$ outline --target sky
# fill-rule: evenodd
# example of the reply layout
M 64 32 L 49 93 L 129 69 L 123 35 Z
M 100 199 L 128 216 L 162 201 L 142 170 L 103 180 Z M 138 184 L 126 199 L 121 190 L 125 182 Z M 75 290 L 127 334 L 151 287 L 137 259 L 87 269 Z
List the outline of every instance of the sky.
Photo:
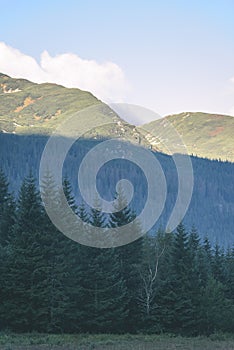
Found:
M 201 111 L 234 115 L 234 0 L 125 0 L 111 1 L 105 0 L 93 1 L 89 0 L 39 1 L 12 0 L 8 2 L 0 0 L 1 19 L 0 24 L 0 72 L 16 77 L 22 77 L 37 82 L 50 81 L 69 87 L 77 87 L 91 92 L 107 103 L 122 103 L 135 104 L 152 110 L 161 116 L 186 111 Z

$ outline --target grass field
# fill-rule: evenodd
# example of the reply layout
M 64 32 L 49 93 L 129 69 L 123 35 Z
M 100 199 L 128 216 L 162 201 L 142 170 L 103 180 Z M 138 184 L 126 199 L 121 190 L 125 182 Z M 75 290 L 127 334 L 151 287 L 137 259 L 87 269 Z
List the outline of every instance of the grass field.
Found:
M 213 335 L 208 338 L 206 337 L 187 338 L 170 336 L 171 335 L 46 335 L 32 334 L 28 335 L 0 334 L 0 350 L 69 350 L 73 350 L 77 349 L 82 350 L 89 350 L 93 349 L 100 350 L 115 350 L 126 350 L 172 350 L 176 349 L 187 350 L 229 350 L 234 349 L 234 335 L 232 336 L 220 334 Z

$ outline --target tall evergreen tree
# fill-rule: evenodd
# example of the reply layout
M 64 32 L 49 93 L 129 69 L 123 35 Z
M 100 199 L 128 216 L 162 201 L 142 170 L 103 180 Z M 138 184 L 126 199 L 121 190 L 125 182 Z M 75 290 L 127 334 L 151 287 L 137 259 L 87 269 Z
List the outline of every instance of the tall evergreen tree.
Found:
M 14 229 L 14 234 L 10 243 L 11 254 L 9 258 L 9 270 L 7 287 L 9 295 L 9 302 L 8 315 L 5 317 L 10 320 L 10 324 L 18 331 L 29 331 L 37 328 L 36 322 L 38 309 L 40 302 L 37 290 L 38 268 L 41 264 L 42 258 L 42 253 L 40 245 L 41 225 L 43 220 L 42 215 L 42 208 L 40 199 L 34 179 L 31 175 L 24 180 L 19 194 L 19 198 L 17 206 L 16 216 L 17 220 Z
M 67 288 L 68 282 L 68 278 L 70 271 L 70 240 L 61 233 L 54 225 L 44 211 L 43 239 L 44 257 L 44 302 L 43 306 L 47 309 L 46 332 L 61 332 L 66 329 L 67 317 L 66 317 L 69 306 L 69 297 Z M 47 176 L 43 179 L 41 191 L 43 192 L 43 198 L 46 206 L 53 204 L 51 209 L 55 215 L 58 215 L 66 221 L 66 215 L 62 212 L 60 202 L 60 195 L 51 175 L 47 173 Z M 75 206 L 71 193 L 71 189 L 68 180 L 64 180 L 64 191 L 65 195 L 69 201 L 69 205 Z
M 233 305 L 229 300 L 225 298 L 224 289 L 223 285 L 211 276 L 208 281 L 203 291 L 200 308 L 201 315 L 200 320 L 200 331 L 204 334 L 209 335 L 215 332 L 219 331 L 228 332 L 233 331 L 233 315 L 234 309 Z
M 234 305 L 234 246 L 232 249 L 228 249 L 225 257 L 224 276 L 225 293 L 227 298 L 231 300 L 233 300 L 232 301 Z
M 32 331 L 47 332 L 100 332 L 104 333 L 133 332 L 139 331 L 148 332 L 172 332 L 189 335 L 208 334 L 219 331 L 232 332 L 234 328 L 233 318 L 234 308 L 234 248 L 225 252 L 217 244 L 213 250 L 207 238 L 201 246 L 198 231 L 193 227 L 189 235 L 182 223 L 174 234 L 159 231 L 156 236 L 149 236 L 119 248 L 100 249 L 83 246 L 69 239 L 56 228 L 47 215 L 44 205 L 50 205 L 53 212 L 58 215 L 70 232 L 76 229 L 78 234 L 89 234 L 89 224 L 95 227 L 106 227 L 106 219 L 101 210 L 93 209 L 87 214 L 84 204 L 77 208 L 70 183 L 66 178 L 63 183 L 63 190 L 68 204 L 73 212 L 79 215 L 86 224 L 73 228 L 61 204 L 64 197 L 56 187 L 52 177 L 48 173 L 43 182 L 42 189 L 44 202 L 42 204 L 33 175 L 28 176 L 22 184 L 15 210 L 14 200 L 9 191 L 5 175 L 0 171 L 0 278 L 0 330 L 7 328 L 20 332 Z M 117 212 L 110 215 L 110 226 L 115 229 L 130 222 L 130 233 L 140 235 L 140 226 L 131 223 L 135 216 L 127 205 L 122 192 L 117 201 Z
M 189 333 L 193 327 L 194 320 L 193 317 L 193 308 L 190 291 L 191 293 L 190 274 L 191 270 L 189 250 L 188 241 L 188 234 L 185 229 L 184 225 L 182 223 L 178 225 L 177 230 L 175 236 L 174 246 L 172 252 L 172 261 L 173 265 L 172 274 L 172 287 L 174 295 L 174 319 L 172 325 L 173 329 L 178 332 L 182 334 Z
M 80 299 L 83 302 L 78 305 L 80 316 L 79 323 L 82 331 L 95 332 L 119 332 L 123 331 L 123 324 L 127 314 L 126 301 L 126 297 L 127 291 L 119 270 L 119 263 L 116 255 L 113 249 L 102 249 L 83 246 L 80 246 L 79 264 L 78 273 L 77 272 L 80 288 Z M 105 219 L 101 211 L 101 208 L 97 209 L 92 208 L 89 223 L 96 228 L 105 227 Z M 82 209 L 82 217 L 87 218 L 86 214 Z
M 136 307 L 139 295 L 140 283 L 139 267 L 141 263 L 142 253 L 143 239 L 140 238 L 129 244 L 114 249 L 118 257 L 121 276 L 127 287 L 128 308 L 129 312 L 124 326 L 126 331 L 132 332 L 138 329 L 140 317 L 140 309 Z M 140 224 L 132 222 L 137 217 L 132 211 L 127 204 L 122 188 L 119 188 L 119 192 L 117 198 L 117 203 L 115 208 L 116 212 L 110 214 L 110 221 L 109 223 L 110 227 L 115 228 L 122 226 L 128 225 L 127 233 L 130 237 L 141 236 L 141 231 Z
M 10 237 L 15 220 L 15 205 L 13 197 L 9 192 L 9 185 L 7 181 L 6 177 L 1 169 L 0 170 L 0 244 L 4 246 L 5 245 L 9 242 Z
M 212 268 L 212 273 L 215 279 L 220 282 L 222 283 L 224 279 L 224 262 L 225 264 L 224 257 L 224 252 L 222 251 L 221 250 L 218 244 L 216 244 L 214 248 L 214 253 L 213 255 L 211 264 Z
M 9 317 L 5 317 L 9 314 L 9 306 L 10 302 L 9 293 L 9 271 L 8 273 L 9 265 L 9 246 L 4 244 L 4 248 L 0 243 L 0 301 L 1 299 L 0 306 L 0 331 L 4 330 L 8 328 L 9 328 L 9 321 L 10 321 Z
M 204 266 L 204 261 L 200 244 L 200 239 L 197 231 L 195 227 L 193 226 L 189 236 L 188 243 L 189 262 L 188 267 L 188 289 L 187 293 L 191 299 L 192 307 L 191 312 L 192 312 L 191 316 L 193 320 L 190 327 L 189 332 L 191 334 L 196 334 L 200 321 L 199 311 L 201 299 L 202 287 L 206 282 L 206 276 L 204 270 L 207 266 Z

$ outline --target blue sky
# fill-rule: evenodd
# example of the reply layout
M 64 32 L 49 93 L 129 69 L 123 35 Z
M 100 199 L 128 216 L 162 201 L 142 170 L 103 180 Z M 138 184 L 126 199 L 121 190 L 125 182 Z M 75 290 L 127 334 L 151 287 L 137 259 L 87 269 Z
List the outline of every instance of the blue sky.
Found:
M 1 15 L 0 28 L 0 41 L 26 55 L 34 57 L 40 65 L 41 53 L 46 50 L 51 58 L 65 53 L 75 54 L 84 60 L 94 60 L 100 65 L 111 62 L 117 65 L 124 76 L 112 78 L 116 71 L 112 74 L 109 69 L 110 83 L 118 85 L 120 80 L 118 93 L 111 89 L 111 84 L 100 87 L 100 97 L 108 95 L 107 91 L 102 89 L 109 89 L 109 95 L 113 94 L 112 102 L 118 102 L 118 99 L 150 108 L 162 115 L 184 111 L 202 111 L 222 113 L 234 113 L 234 84 L 231 80 L 234 76 L 234 0 L 203 0 L 191 1 L 177 0 L 151 1 L 123 0 L 113 1 L 74 1 L 70 0 L 64 1 L 12 1 L 8 2 L 0 0 Z M 4 63 L 0 56 L 0 70 L 5 69 L 8 74 L 15 69 Z M 99 92 L 98 81 L 102 75 L 94 75 L 95 85 L 93 92 Z M 89 87 L 83 80 L 80 88 Z M 18 65 L 17 61 L 12 59 L 12 65 Z M 87 80 L 93 80 L 87 73 Z M 6 53 L 2 49 L 1 56 Z

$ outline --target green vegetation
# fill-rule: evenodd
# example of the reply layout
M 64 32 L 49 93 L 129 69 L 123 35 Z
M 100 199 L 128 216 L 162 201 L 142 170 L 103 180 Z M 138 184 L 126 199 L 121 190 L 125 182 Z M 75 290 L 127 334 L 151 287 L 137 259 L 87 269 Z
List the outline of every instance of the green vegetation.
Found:
M 13 201 L 8 189 L 6 178 L 1 173 L 0 190 L 0 217 L 5 220 L 0 220 L 0 274 L 1 278 L 0 293 L 0 331 L 10 330 L 14 332 L 66 333 L 115 334 L 132 333 L 157 334 L 168 333 L 186 336 L 210 335 L 217 332 L 232 333 L 234 328 L 234 248 L 224 251 L 217 245 L 212 249 L 208 241 L 200 242 L 199 235 L 194 227 L 188 232 L 181 223 L 173 234 L 159 230 L 156 235 L 149 235 L 125 246 L 108 249 L 99 249 L 81 245 L 67 238 L 55 228 L 48 218 L 36 187 L 35 181 L 31 175 L 24 180 L 17 200 Z M 64 179 L 64 191 L 71 209 L 86 221 L 75 230 L 74 234 L 88 234 L 87 222 L 97 226 L 115 228 L 130 222 L 135 216 L 128 207 L 106 216 L 93 210 L 89 212 L 84 206 L 76 206 L 69 181 Z M 54 202 L 54 209 L 68 225 L 66 215 L 60 211 L 60 192 L 56 190 L 53 180 L 49 175 L 44 181 L 43 190 Z M 120 194 L 117 207 L 122 208 L 124 197 Z M 132 230 L 139 230 L 138 225 L 132 224 Z
M 197 112 L 199 113 L 184 113 L 168 116 L 162 119 L 156 120 L 139 128 L 143 134 L 148 134 L 147 138 L 156 143 L 160 151 L 167 153 L 169 151 L 164 147 L 163 142 L 158 143 L 163 135 L 167 137 L 171 137 L 171 141 L 173 144 L 173 135 L 167 134 L 164 133 L 164 127 L 168 121 L 169 121 L 181 136 L 189 154 L 197 155 L 199 157 L 214 159 L 228 160 L 234 162 L 234 156 L 233 137 L 234 133 L 234 118 L 230 116 L 203 113 Z
M 176 349 L 187 350 L 233 350 L 234 346 L 234 337 L 227 334 L 214 334 L 209 337 L 198 337 L 194 338 L 176 337 L 172 335 L 132 335 L 128 334 L 124 335 L 102 334 L 96 335 L 83 334 L 75 335 L 67 335 L 27 334 L 23 335 L 15 334 L 2 334 L 0 337 L 0 350 L 45 350 L 49 349 L 60 350 L 89 350 L 93 349 L 100 350 L 136 350 L 140 349 L 149 350 L 172 350 Z
M 70 89 L 59 85 L 46 83 L 42 84 L 33 83 L 23 79 L 14 79 L 4 74 L 0 74 L 0 131 L 9 133 L 24 134 L 38 134 L 45 135 L 49 134 L 68 117 L 76 114 L 79 121 L 78 125 L 79 131 L 85 130 L 86 122 L 85 118 L 79 118 L 79 113 L 90 107 L 94 108 L 87 117 L 94 126 L 97 119 L 102 121 L 101 126 L 89 131 L 85 136 L 97 139 L 105 137 L 116 137 L 148 147 L 151 145 L 156 150 L 167 153 L 168 151 L 163 142 L 163 138 L 170 138 L 172 144 L 177 142 L 165 126 L 168 121 L 172 124 L 181 136 L 189 154 L 191 154 L 206 158 L 234 161 L 233 141 L 234 127 L 234 118 L 229 116 L 203 113 L 184 113 L 168 116 L 137 128 L 133 125 L 128 124 L 106 105 L 88 92 L 77 89 Z
M 97 118 L 101 122 L 101 126 L 91 130 L 84 136 L 95 138 L 110 137 L 116 137 L 136 143 L 138 143 L 142 138 L 134 126 L 127 123 L 117 116 L 110 108 L 95 97 L 91 93 L 77 89 L 70 89 L 59 85 L 46 83 L 42 84 L 37 84 L 21 79 L 14 79 L 4 74 L 0 74 L 0 130 L 5 133 L 28 134 L 39 134 L 44 135 L 49 134 L 56 129 L 58 125 L 69 117 L 75 115 L 77 116 L 75 128 L 79 127 L 79 132 L 84 131 L 88 117 L 89 125 L 94 125 Z M 85 116 L 80 117 L 79 113 L 90 107 L 91 108 L 89 113 Z M 147 143 L 143 137 L 142 144 Z
M 38 192 L 36 182 L 32 175 L 24 179 L 18 196 L 13 197 L 9 191 L 7 179 L 1 171 L 0 176 L 0 328 L 0 349 L 77 349 L 130 349 L 233 349 L 233 336 L 223 335 L 234 330 L 234 247 L 224 251 L 217 244 L 213 249 L 207 239 L 202 243 L 194 227 L 189 232 L 181 223 L 173 234 L 159 230 L 155 236 L 149 235 L 126 246 L 103 250 L 79 245 L 62 235 L 49 220 Z M 144 131 L 138 132 L 135 127 L 121 120 L 115 113 L 89 93 L 50 84 L 36 84 L 20 79 L 13 79 L 0 74 L 0 128 L 3 132 L 21 134 L 48 134 L 58 126 L 63 119 L 90 106 L 98 106 L 91 122 L 97 118 L 107 125 L 91 130 L 87 136 L 97 139 L 112 135 L 135 143 L 140 138 L 144 146 L 155 140 Z M 186 113 L 167 117 L 184 139 L 190 153 L 206 157 L 234 160 L 232 142 L 233 118 L 225 116 L 215 116 L 199 113 Z M 76 204 L 69 181 L 64 179 L 64 190 L 69 204 L 73 211 L 86 222 L 98 227 L 110 226 L 114 228 L 131 222 L 135 216 L 128 207 L 109 216 Z M 49 175 L 44 184 L 48 195 L 54 198 L 59 211 L 59 202 L 53 180 Z M 165 119 L 147 124 L 144 129 L 155 135 L 164 127 Z M 13 335 L 5 330 L 16 332 L 30 332 L 30 335 Z M 136 225 L 131 225 L 134 232 L 141 229 Z M 66 222 L 64 213 L 58 212 Z M 166 152 L 159 144 L 158 149 Z M 198 224 L 200 219 L 194 215 Z M 171 336 L 161 335 L 169 332 Z M 36 144 L 35 154 L 39 151 Z M 64 333 L 80 335 L 62 335 Z M 85 126 L 80 124 L 81 131 Z M 147 138 L 141 137 L 144 132 Z M 120 335 L 124 333 L 133 335 Z
M 0 96 L 1 107 L 0 112 L 2 128 L 7 127 L 6 123 L 9 123 L 16 133 L 30 133 L 31 128 L 44 130 L 47 132 L 57 125 L 58 121 L 67 115 L 72 114 L 83 109 L 95 104 L 100 103 L 92 94 L 76 89 L 69 89 L 53 84 L 36 84 L 20 79 L 13 79 L 4 75 L 0 75 L 0 84 L 2 92 Z

